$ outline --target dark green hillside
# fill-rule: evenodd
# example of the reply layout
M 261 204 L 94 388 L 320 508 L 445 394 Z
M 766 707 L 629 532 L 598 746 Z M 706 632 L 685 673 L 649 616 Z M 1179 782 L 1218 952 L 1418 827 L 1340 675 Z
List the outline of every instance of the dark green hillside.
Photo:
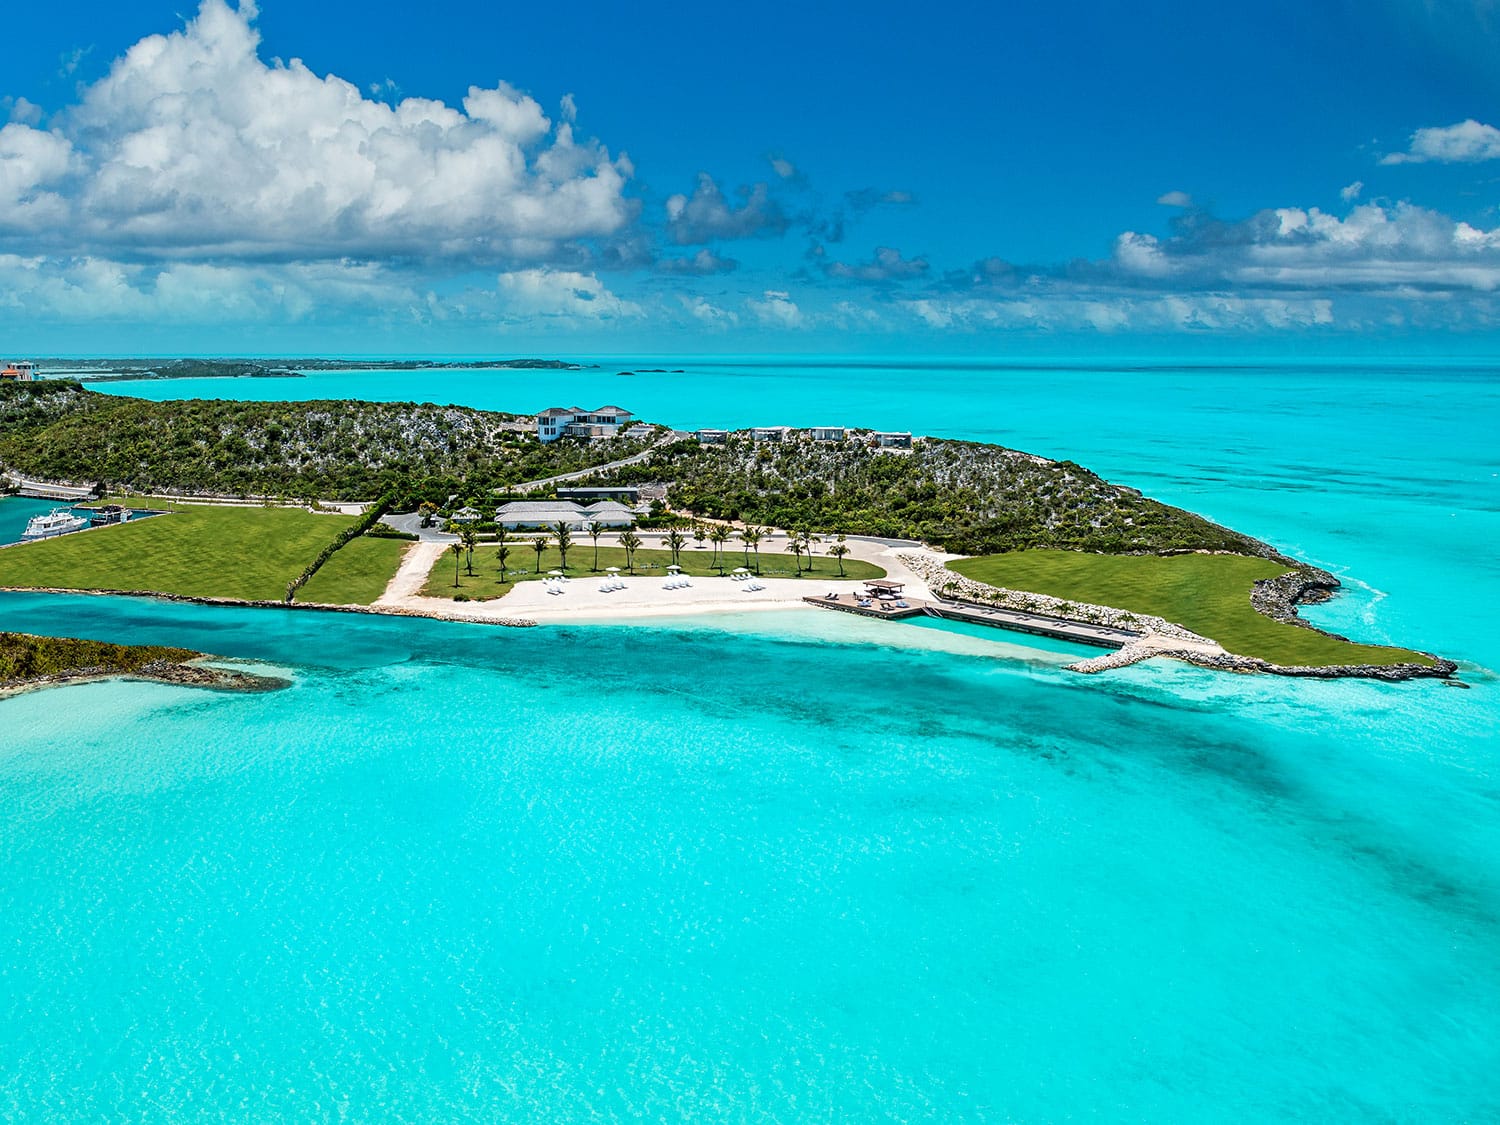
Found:
M 589 442 L 565 440 L 544 446 L 516 427 L 517 416 L 453 406 L 327 401 L 279 403 L 196 400 L 157 402 L 91 393 L 72 382 L 46 382 L 0 386 L 0 466 L 41 479 L 107 483 L 140 491 L 179 490 L 236 495 L 284 495 L 330 499 L 368 499 L 394 489 L 412 507 L 422 499 L 441 500 L 453 492 L 466 495 L 599 464 L 640 451 L 653 439 Z
M 922 539 L 957 553 L 980 554 L 1043 546 L 1111 553 L 1209 549 L 1261 555 L 1275 554 L 1266 545 L 1185 511 L 1142 497 L 1137 491 L 1112 485 L 1082 467 L 974 442 L 922 439 L 909 451 L 880 451 L 854 436 L 839 443 L 817 443 L 800 434 L 785 442 L 754 443 L 746 432 L 738 432 L 723 446 L 699 446 L 696 441 L 678 442 L 657 452 L 648 461 L 608 475 L 610 481 L 668 480 L 672 508 L 718 519 L 740 519 L 754 524 Z

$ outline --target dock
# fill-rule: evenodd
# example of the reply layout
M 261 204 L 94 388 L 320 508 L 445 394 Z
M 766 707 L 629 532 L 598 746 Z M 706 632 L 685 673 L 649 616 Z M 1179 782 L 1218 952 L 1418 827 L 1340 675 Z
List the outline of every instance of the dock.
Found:
M 880 596 L 885 583 L 867 583 L 871 590 L 868 595 L 848 594 L 803 597 L 804 602 L 822 608 L 885 620 L 899 620 L 922 616 L 997 628 L 1103 648 L 1118 650 L 1141 638 L 1140 632 L 1038 614 L 948 599 L 930 600 L 900 596 L 899 590 Z

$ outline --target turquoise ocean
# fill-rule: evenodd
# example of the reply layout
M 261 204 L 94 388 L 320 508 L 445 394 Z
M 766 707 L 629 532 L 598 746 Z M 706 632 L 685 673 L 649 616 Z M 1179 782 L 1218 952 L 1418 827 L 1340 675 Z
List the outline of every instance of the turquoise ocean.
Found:
M 1362 640 L 1410 644 L 1460 660 L 1467 691 L 1432 683 L 1307 682 L 1223 675 L 1162 661 L 1088 679 L 1061 670 L 1076 653 L 1001 633 L 901 626 L 813 613 L 508 630 L 426 621 L 29 594 L 0 595 L 0 628 L 186 645 L 282 669 L 292 688 L 252 697 L 115 681 L 0 700 L 0 1120 L 1412 1121 L 1485 1122 L 1500 1113 L 1500 373 L 1476 362 L 869 361 L 631 356 L 581 372 L 339 372 L 294 379 L 112 383 L 101 390 L 154 397 L 417 399 L 516 410 L 611 403 L 673 425 L 861 424 L 1001 443 L 1064 459 L 1259 536 L 1344 578 L 1345 593 L 1307 616 Z

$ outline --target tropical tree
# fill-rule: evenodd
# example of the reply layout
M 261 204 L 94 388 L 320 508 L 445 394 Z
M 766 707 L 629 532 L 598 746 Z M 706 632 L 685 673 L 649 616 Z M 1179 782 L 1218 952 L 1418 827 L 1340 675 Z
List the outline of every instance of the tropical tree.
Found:
M 566 570 L 567 562 L 567 552 L 572 544 L 571 528 L 565 521 L 559 521 L 554 526 L 553 530 L 561 560 L 561 569 Z
M 680 530 L 672 528 L 666 537 L 666 542 L 671 552 L 674 564 L 678 563 L 681 549 L 686 545 L 687 539 Z
M 430 501 L 423 501 L 419 507 L 418 511 L 420 518 L 420 526 L 424 528 L 431 526 L 433 518 L 438 509 L 436 504 Z
M 813 557 L 814 559 L 814 544 L 821 543 L 822 541 L 821 537 L 805 529 L 802 533 L 802 538 L 803 546 L 808 558 L 808 572 L 814 569 Z
M 800 577 L 802 570 L 800 563 L 801 552 L 804 546 L 801 534 L 797 532 L 788 532 L 788 546 L 794 556 L 797 575 Z
M 844 576 L 843 558 L 850 553 L 850 549 L 845 541 L 845 536 L 840 534 L 833 545 L 829 547 L 827 553 L 838 560 L 840 577 Z
M 716 524 L 708 530 L 708 538 L 713 545 L 715 565 L 722 575 L 723 568 L 722 549 L 723 545 L 731 536 L 730 531 L 722 525 Z
M 746 554 L 746 563 L 749 564 L 749 550 L 753 548 L 755 555 L 755 574 L 760 575 L 759 546 L 764 534 L 764 529 L 751 526 L 740 532 L 740 537 L 745 543 L 747 549 Z
M 478 541 L 478 534 L 472 525 L 465 524 L 459 531 L 459 540 L 466 553 L 466 571 L 468 575 L 473 576 L 473 570 L 472 555 Z
M 626 553 L 628 571 L 633 575 L 633 560 L 635 551 L 642 545 L 642 540 L 633 529 L 628 529 L 619 536 L 620 545 Z
M 453 585 L 456 589 L 460 584 L 460 567 L 464 550 L 464 544 L 460 541 L 455 541 L 449 544 L 449 550 L 453 553 L 455 560 L 455 577 Z
M 511 553 L 511 549 L 507 546 L 502 544 L 496 551 L 496 558 L 500 568 L 501 582 L 504 583 L 507 563 Z
M 592 569 L 598 572 L 598 543 L 604 529 L 602 524 L 597 521 L 590 521 L 587 526 L 587 532 L 593 541 L 594 556 Z
M 532 540 L 532 547 L 536 554 L 536 573 L 540 574 L 540 566 L 543 555 L 550 545 L 546 535 L 541 535 Z
M 692 529 L 692 536 L 697 545 L 701 549 L 706 537 L 706 527 L 700 519 L 699 521 L 694 521 Z

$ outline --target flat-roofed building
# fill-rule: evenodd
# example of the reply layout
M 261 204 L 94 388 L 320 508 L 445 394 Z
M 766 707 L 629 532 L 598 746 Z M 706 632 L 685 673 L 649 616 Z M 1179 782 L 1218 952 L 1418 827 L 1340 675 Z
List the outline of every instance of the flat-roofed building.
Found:
M 700 445 L 722 445 L 727 443 L 728 431 L 717 429 L 701 429 L 695 432 Z
M 842 427 L 814 427 L 809 430 L 810 435 L 814 441 L 827 442 L 835 442 L 844 440 L 846 436 L 846 430 Z
M 635 522 L 637 514 L 633 509 L 614 501 L 602 501 L 585 505 L 563 500 L 543 501 L 516 501 L 500 506 L 495 513 L 495 521 L 507 529 L 550 528 L 561 522 L 567 524 L 572 531 L 585 531 L 591 522 L 610 528 L 626 528 Z
M 874 432 L 873 437 L 874 441 L 880 448 L 897 448 L 910 449 L 912 445 L 912 436 L 910 432 Z
M 780 442 L 785 440 L 790 431 L 790 427 L 782 426 L 760 427 L 752 429 L 752 437 L 755 442 Z

